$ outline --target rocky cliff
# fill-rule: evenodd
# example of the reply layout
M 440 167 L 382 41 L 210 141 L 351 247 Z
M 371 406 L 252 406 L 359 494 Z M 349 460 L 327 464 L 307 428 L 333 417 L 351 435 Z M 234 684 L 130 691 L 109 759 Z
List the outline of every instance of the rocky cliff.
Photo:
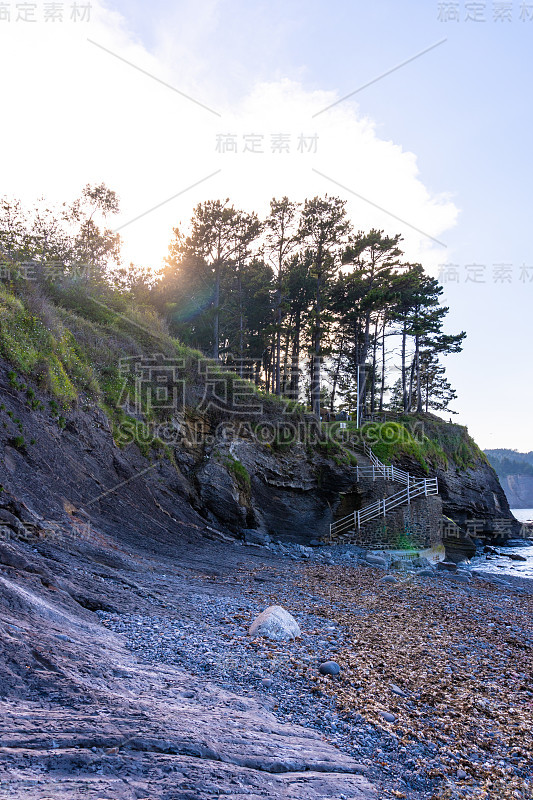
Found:
M 450 461 L 447 467 L 437 466 L 434 472 L 438 478 L 439 492 L 442 502 L 444 515 L 448 517 L 474 537 L 487 538 L 493 541 L 504 541 L 509 535 L 517 533 L 517 524 L 510 511 L 508 500 L 493 469 L 485 462 L 480 460 L 466 468 L 459 469 L 454 462 Z M 423 472 L 415 462 L 400 458 L 399 464 L 405 468 L 410 468 L 413 473 L 422 476 Z
M 328 424 L 318 431 L 315 420 L 297 405 L 265 395 L 253 385 L 173 339 L 153 311 L 126 304 L 122 295 L 59 285 L 48 287 L 0 284 L 0 374 L 0 451 L 2 502 L 23 502 L 44 525 L 98 520 L 109 527 L 126 526 L 135 531 L 171 526 L 186 520 L 204 530 L 220 526 L 226 534 L 311 541 L 325 536 L 333 517 L 390 493 L 390 487 L 357 485 L 354 472 L 355 455 L 350 448 L 353 429 Z M 512 521 L 507 501 L 494 472 L 465 430 L 426 414 L 364 433 L 384 463 L 398 463 L 416 475 L 438 474 L 445 514 L 461 525 L 472 524 L 476 533 L 500 539 Z
M 533 508 L 533 477 L 529 475 L 515 474 L 511 474 L 500 478 L 501 483 L 511 508 Z
M 523 453 L 513 450 L 499 448 L 501 449 L 487 449 L 485 453 L 496 472 L 509 502 L 511 508 L 533 508 L 533 452 Z
M 312 420 L 298 411 L 291 415 L 281 407 L 266 403 L 259 432 L 252 420 L 220 426 L 220 411 L 177 415 L 172 424 L 180 433 L 169 445 L 156 438 L 142 444 L 138 434 L 124 444 L 124 429 L 115 427 L 107 414 L 86 396 L 61 409 L 39 386 L 14 374 L 8 362 L 0 364 L 0 460 L 2 467 L 0 503 L 8 514 L 17 511 L 22 523 L 44 528 L 97 526 L 136 537 L 172 530 L 179 536 L 184 522 L 211 536 L 215 531 L 260 542 L 271 538 L 308 544 L 327 535 L 332 520 L 394 491 L 397 486 L 355 480 L 355 452 L 336 441 L 335 430 L 318 435 Z M 437 474 L 444 514 L 470 533 L 496 541 L 504 539 L 514 524 L 505 495 L 491 466 L 475 452 L 471 463 L 459 465 L 450 452 L 445 461 L 423 463 L 400 449 L 391 460 L 416 475 Z M 446 423 L 429 420 L 432 435 L 446 433 Z M 282 437 L 299 426 L 312 441 L 301 435 L 294 441 Z M 202 436 L 193 436 L 200 426 Z
M 393 463 L 419 478 L 437 476 L 442 507 L 444 516 L 450 519 L 472 537 L 501 542 L 510 536 L 519 534 L 520 526 L 511 513 L 508 500 L 495 471 L 484 454 L 470 437 L 465 427 L 446 422 L 432 414 L 425 414 L 395 423 L 368 427 L 367 436 L 370 443 L 386 463 Z
M 1 475 L 0 505 L 9 513 L 16 513 L 23 523 L 45 529 L 74 527 L 81 531 L 89 524 L 141 538 L 146 530 L 157 538 L 158 530 L 173 530 L 179 538 L 184 522 L 211 536 L 213 526 L 229 535 L 240 536 L 246 528 L 277 538 L 304 542 L 322 535 L 327 529 L 340 491 L 353 485 L 353 470 L 347 466 L 347 456 L 337 449 L 336 460 L 321 453 L 320 447 L 298 443 L 278 453 L 272 443 L 261 443 L 250 434 L 228 438 L 226 433 L 217 438 L 210 415 L 204 415 L 202 438 L 193 439 L 190 419 L 181 418 L 183 436 L 168 446 L 158 441 L 140 447 L 138 440 L 118 447 L 110 419 L 97 405 L 86 399 L 58 411 L 57 404 L 34 384 L 14 378 L 9 363 L 0 363 L 0 453 Z M 275 412 L 267 412 L 262 420 L 275 419 Z

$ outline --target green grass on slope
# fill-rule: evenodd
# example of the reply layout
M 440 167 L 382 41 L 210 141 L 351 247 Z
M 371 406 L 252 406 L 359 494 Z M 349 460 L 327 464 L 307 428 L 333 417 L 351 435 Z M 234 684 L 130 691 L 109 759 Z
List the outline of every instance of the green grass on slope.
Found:
M 0 353 L 23 374 L 32 376 L 39 380 L 42 386 L 62 401 L 69 402 L 76 399 L 79 387 L 91 392 L 97 391 L 96 377 L 93 369 L 70 331 L 62 325 L 58 318 L 44 320 L 38 316 L 19 298 L 0 283 Z
M 389 464 L 394 460 L 399 460 L 403 457 L 407 457 L 418 463 L 427 474 L 434 468 L 438 466 L 446 468 L 447 460 L 445 453 L 438 444 L 419 430 L 411 432 L 405 423 L 388 421 L 383 423 L 370 423 L 364 427 L 364 438 L 371 447 L 377 457 L 383 462 Z
M 258 390 L 253 383 L 242 379 L 234 372 L 206 358 L 201 352 L 184 346 L 169 334 L 165 321 L 150 307 L 136 305 L 131 297 L 110 288 L 75 283 L 55 284 L 45 286 L 0 282 L 0 353 L 20 373 L 34 379 L 64 405 L 68 405 L 84 393 L 93 397 L 110 418 L 116 436 L 122 423 L 127 423 L 130 432 L 134 420 L 126 414 L 123 407 L 127 398 L 136 399 L 136 406 L 146 422 L 163 421 L 173 415 L 171 411 L 158 410 L 156 403 L 149 408 L 145 398 L 149 393 L 135 395 L 135 371 L 121 375 L 120 360 L 126 358 L 159 355 L 176 362 L 180 378 L 197 393 L 208 383 L 237 405 L 246 397 L 262 404 L 265 411 L 279 411 L 287 405 L 286 401 Z M 216 423 L 216 409 L 210 413 Z
M 204 357 L 202 353 L 184 346 L 170 335 L 163 319 L 152 308 L 136 305 L 131 297 L 110 288 L 77 284 L 43 286 L 0 282 L 0 353 L 20 373 L 33 378 L 59 402 L 66 406 L 76 400 L 80 394 L 88 394 L 98 402 L 112 422 L 116 441 L 121 442 L 120 429 L 137 430 L 136 420 L 126 413 L 126 398 L 135 398 L 135 372 L 121 375 L 120 362 L 123 358 L 160 354 L 166 358 L 175 359 L 187 387 L 191 387 L 193 399 L 208 383 L 217 390 L 217 381 L 230 403 L 249 402 L 262 404 L 263 416 L 293 411 L 300 418 L 304 410 L 299 406 L 287 407 L 287 401 L 259 391 L 253 383 L 242 379 L 234 372 Z M 460 470 L 488 460 L 462 426 L 446 423 L 431 415 L 410 415 L 400 420 L 365 424 L 363 435 L 378 457 L 387 464 L 406 456 L 417 462 L 426 473 L 454 462 Z M 342 445 L 342 438 L 335 435 L 339 422 L 327 426 L 328 437 L 315 445 L 320 452 L 342 464 L 354 462 L 354 455 Z M 172 416 L 172 412 L 149 407 L 143 394 L 135 408 L 146 422 L 160 422 Z M 225 411 L 216 408 L 209 411 L 211 424 L 225 419 Z M 272 447 L 281 451 L 290 448 L 291 441 L 275 441 Z M 145 452 L 149 445 L 134 432 L 133 438 Z M 348 423 L 347 434 L 354 435 L 353 424 Z
M 386 464 L 406 456 L 419 463 L 426 474 L 436 468 L 447 468 L 451 461 L 460 471 L 473 467 L 480 462 L 488 463 L 486 457 L 469 435 L 466 427 L 443 421 L 429 415 L 417 415 L 404 422 L 369 423 L 364 428 L 364 437 L 378 458 Z

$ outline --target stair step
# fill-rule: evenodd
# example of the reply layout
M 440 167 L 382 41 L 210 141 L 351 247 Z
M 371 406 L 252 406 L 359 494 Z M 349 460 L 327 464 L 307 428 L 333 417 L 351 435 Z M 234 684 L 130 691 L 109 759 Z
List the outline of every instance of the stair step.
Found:
M 382 475 L 375 475 L 376 479 L 385 479 L 395 481 L 402 484 L 404 488 L 390 497 L 380 499 L 369 504 L 358 511 L 346 516 L 330 525 L 330 540 L 335 536 L 339 541 L 341 537 L 354 536 L 360 537 L 361 525 L 379 517 L 386 517 L 387 512 L 404 505 L 415 499 L 438 494 L 438 483 L 436 478 L 415 478 L 399 468 L 395 470 L 381 462 L 367 445 L 363 445 L 363 454 L 359 453 L 360 448 L 354 446 L 358 453 L 358 468 L 362 468 L 365 473 L 369 472 L 368 467 L 374 466 L 377 470 L 384 470 Z M 350 519 L 354 519 L 354 530 L 344 528 L 341 533 L 335 532 L 342 526 L 350 523 Z M 374 475 L 365 475 L 361 478 L 372 479 Z

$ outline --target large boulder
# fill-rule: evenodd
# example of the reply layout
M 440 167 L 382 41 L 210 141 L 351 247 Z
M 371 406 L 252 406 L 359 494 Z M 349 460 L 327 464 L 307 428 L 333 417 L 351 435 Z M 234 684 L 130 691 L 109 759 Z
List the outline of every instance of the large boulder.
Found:
M 270 606 L 261 613 L 254 621 L 250 627 L 248 632 L 251 637 L 256 637 L 260 636 L 277 641 L 289 641 L 301 636 L 300 628 L 294 617 L 281 606 Z
M 448 517 L 443 517 L 443 535 L 442 540 L 445 548 L 446 560 L 457 563 L 473 558 L 476 554 L 476 545 L 468 534 Z
M 271 542 L 271 537 L 266 533 L 262 531 L 254 529 L 245 529 L 242 531 L 244 538 L 245 544 L 253 544 L 257 545 L 266 546 Z
M 366 556 L 366 562 L 372 565 L 386 568 L 388 563 L 386 557 L 373 553 L 368 553 Z
M 239 530 L 246 525 L 247 509 L 241 503 L 240 493 L 236 484 L 226 469 L 220 464 L 214 461 L 209 461 L 197 474 L 197 479 L 201 499 L 206 507 L 218 520 L 227 525 L 230 529 Z

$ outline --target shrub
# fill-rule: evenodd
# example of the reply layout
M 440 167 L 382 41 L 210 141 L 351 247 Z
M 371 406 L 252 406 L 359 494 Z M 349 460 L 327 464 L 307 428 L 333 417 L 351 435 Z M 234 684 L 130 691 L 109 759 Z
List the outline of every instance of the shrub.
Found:
M 228 454 L 225 459 L 225 465 L 229 472 L 231 472 L 235 479 L 240 489 L 244 494 L 249 495 L 251 487 L 251 481 L 250 476 L 245 466 L 240 461 L 230 454 Z
M 8 373 L 8 379 L 10 384 L 12 388 L 16 389 L 20 389 L 20 385 L 17 379 L 16 371 L 10 370 Z

